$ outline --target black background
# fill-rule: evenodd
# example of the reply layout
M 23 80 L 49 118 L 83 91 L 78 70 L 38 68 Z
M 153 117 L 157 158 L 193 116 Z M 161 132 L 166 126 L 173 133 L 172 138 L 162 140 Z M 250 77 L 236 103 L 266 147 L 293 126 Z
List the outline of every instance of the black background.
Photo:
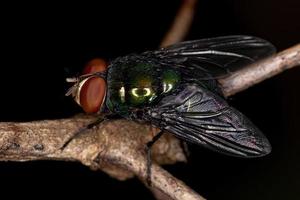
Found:
M 65 4 L 59 3 L 17 3 L 1 6 L 0 85 L 1 96 L 0 101 L 0 121 L 23 121 L 69 117 L 81 111 L 71 98 L 66 98 L 64 94 L 68 87 L 64 78 L 78 73 L 86 62 L 95 57 L 104 57 L 109 59 L 132 52 L 139 52 L 156 48 L 167 30 L 180 3 L 176 1 L 151 1 L 127 2 L 115 1 L 92 3 L 85 2 Z M 296 199 L 300 194 L 299 188 L 300 184 L 300 116 L 300 69 L 294 68 L 230 98 L 230 103 L 249 117 L 268 137 L 273 147 L 273 151 L 269 156 L 259 159 L 245 160 L 223 156 L 192 145 L 190 163 L 164 167 L 208 199 Z M 78 163 L 47 161 L 38 161 L 25 163 L 0 162 L 0 195 L 8 194 L 11 198 L 21 195 L 25 198 L 64 197 L 76 197 L 81 194 L 91 199 L 95 194 L 97 199 L 152 199 L 151 193 L 136 179 L 122 182 L 109 178 L 105 173 L 92 171 Z M 187 39 L 192 39 L 233 34 L 243 34 L 259 36 L 270 41 L 280 50 L 300 42 L 299 1 L 295 0 L 276 1 L 272 0 L 254 0 L 250 1 L 230 0 L 219 1 L 215 0 L 200 0 L 196 17 Z M 36 191 L 42 192 L 45 196 L 38 195 Z

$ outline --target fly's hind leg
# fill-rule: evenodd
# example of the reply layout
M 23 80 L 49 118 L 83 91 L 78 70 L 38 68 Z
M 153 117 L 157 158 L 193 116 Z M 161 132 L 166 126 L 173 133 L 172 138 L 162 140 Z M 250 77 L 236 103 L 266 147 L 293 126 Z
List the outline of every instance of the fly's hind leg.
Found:
M 92 122 L 86 126 L 84 127 L 83 127 L 73 134 L 64 144 L 61 148 L 62 150 L 74 139 L 83 134 L 88 130 L 98 125 L 107 120 L 112 119 L 116 119 L 117 117 L 117 115 L 115 114 L 108 114 L 101 118 L 99 118 L 93 122 Z
M 151 167 L 152 163 L 151 154 L 151 148 L 153 145 L 163 134 L 164 133 L 163 130 L 160 130 L 152 139 L 152 140 L 147 143 L 146 146 L 147 162 L 146 180 L 148 185 L 151 186 Z
M 190 150 L 189 152 L 188 146 L 186 142 L 182 140 L 180 140 L 180 145 L 187 160 L 188 160 L 190 155 Z

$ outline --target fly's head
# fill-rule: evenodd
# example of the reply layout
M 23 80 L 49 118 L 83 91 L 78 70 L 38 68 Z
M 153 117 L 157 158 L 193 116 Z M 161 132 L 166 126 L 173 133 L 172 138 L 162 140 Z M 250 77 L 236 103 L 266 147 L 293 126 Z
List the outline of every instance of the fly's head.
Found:
M 67 82 L 71 82 L 75 84 L 70 88 L 66 94 L 66 96 L 71 95 L 77 103 L 77 104 L 81 106 L 86 113 L 96 113 L 100 111 L 103 104 L 104 104 L 106 95 L 107 86 L 106 81 L 106 77 L 107 63 L 102 59 L 92 59 L 86 66 L 83 71 L 83 75 L 73 78 L 67 78 Z

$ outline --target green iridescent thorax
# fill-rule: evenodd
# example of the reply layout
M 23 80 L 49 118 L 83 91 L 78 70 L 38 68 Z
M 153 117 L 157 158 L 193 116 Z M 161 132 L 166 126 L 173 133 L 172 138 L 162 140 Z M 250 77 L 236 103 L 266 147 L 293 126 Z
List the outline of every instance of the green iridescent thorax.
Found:
M 162 95 L 172 92 L 175 87 L 176 87 L 180 80 L 180 75 L 173 70 L 166 67 L 158 66 L 152 63 L 132 62 L 123 64 L 115 65 L 109 68 L 108 73 L 107 80 L 108 88 L 106 102 L 107 105 L 110 110 L 122 114 L 126 115 L 129 109 L 136 108 L 140 108 L 153 104 L 159 100 Z

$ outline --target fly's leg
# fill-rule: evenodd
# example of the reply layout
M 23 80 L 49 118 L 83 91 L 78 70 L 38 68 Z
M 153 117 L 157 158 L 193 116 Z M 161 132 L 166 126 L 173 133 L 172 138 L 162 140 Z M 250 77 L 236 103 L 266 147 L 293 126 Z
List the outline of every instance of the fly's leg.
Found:
M 103 117 L 104 118 L 99 118 L 93 122 L 82 128 L 77 131 L 73 136 L 69 138 L 61 148 L 62 150 L 75 138 L 85 133 L 85 131 L 86 131 L 96 126 L 105 121 L 110 119 L 114 119 L 118 117 L 117 116 L 116 114 L 109 114 Z
M 74 135 L 67 140 L 61 148 L 62 150 L 67 146 L 68 146 L 71 141 L 77 137 L 85 133 L 85 131 L 86 131 L 103 122 L 106 120 L 106 117 L 102 117 L 104 118 L 100 118 L 84 127 L 80 128 Z
M 186 142 L 182 140 L 180 140 L 180 145 L 183 150 L 183 152 L 187 160 L 188 160 L 188 159 L 190 155 L 190 150 L 189 152 L 188 146 Z
M 164 133 L 163 130 L 160 130 L 152 139 L 151 141 L 146 144 L 147 163 L 146 176 L 146 181 L 149 186 L 151 186 L 151 167 L 152 163 L 151 154 L 151 148 L 153 145 L 163 134 Z

